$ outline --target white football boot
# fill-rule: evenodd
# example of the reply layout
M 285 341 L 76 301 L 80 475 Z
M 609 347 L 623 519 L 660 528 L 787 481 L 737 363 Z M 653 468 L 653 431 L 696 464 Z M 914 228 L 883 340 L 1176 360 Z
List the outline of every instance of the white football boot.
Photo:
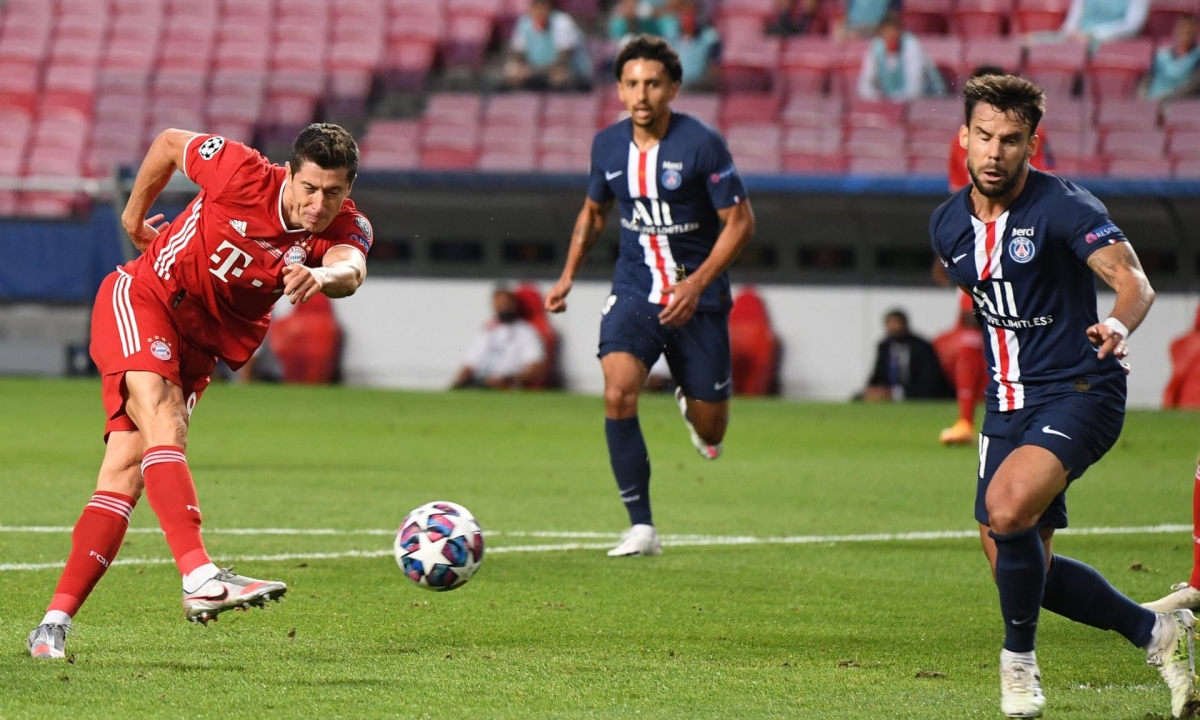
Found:
M 1159 640 L 1148 649 L 1147 664 L 1158 668 L 1160 674 L 1170 689 L 1172 718 L 1192 718 L 1200 705 L 1200 699 L 1196 692 L 1194 649 L 1195 618 L 1190 610 L 1182 609 L 1166 613 L 1158 613 L 1156 631 Z
M 220 613 L 233 609 L 248 609 L 252 607 L 264 607 L 268 600 L 279 600 L 287 591 L 287 586 L 283 582 L 258 580 L 234 574 L 230 569 L 222 568 L 217 575 L 205 582 L 194 592 L 183 592 L 182 603 L 185 616 L 188 621 L 206 624 L 210 621 L 215 621 Z
M 33 630 L 27 638 L 27 648 L 32 658 L 43 659 L 60 659 L 65 657 L 65 638 L 70 626 L 64 624 L 44 623 Z
M 1185 581 L 1171 586 L 1171 593 L 1155 601 L 1141 604 L 1146 608 L 1158 613 L 1169 613 L 1175 610 L 1182 609 L 1195 610 L 1200 608 L 1200 590 L 1192 587 Z
M 1040 684 L 1040 672 L 1033 652 L 1028 653 L 1028 657 L 1002 649 L 1000 657 L 1001 691 L 1001 709 L 1005 716 L 1011 718 L 1037 718 L 1042 716 L 1046 703 Z
M 654 526 L 647 524 L 634 524 L 622 534 L 620 543 L 606 554 L 611 557 L 625 557 L 655 555 L 661 554 L 661 547 Z
M 706 459 L 711 460 L 717 459 L 720 455 L 722 451 L 722 444 L 710 445 L 705 442 L 697 433 L 689 419 L 687 413 L 687 399 L 680 387 L 676 387 L 675 394 L 675 398 L 678 404 L 681 414 L 689 432 L 692 442 L 700 455 Z

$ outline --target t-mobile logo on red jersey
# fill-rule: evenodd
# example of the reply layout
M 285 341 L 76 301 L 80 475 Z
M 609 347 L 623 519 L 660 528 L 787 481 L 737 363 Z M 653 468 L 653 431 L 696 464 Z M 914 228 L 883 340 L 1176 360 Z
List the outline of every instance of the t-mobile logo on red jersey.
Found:
M 209 268 L 209 272 L 228 284 L 227 274 L 231 274 L 234 278 L 242 276 L 245 268 L 249 266 L 253 259 L 251 255 L 243 251 L 228 241 L 224 241 L 209 258 L 214 263 L 219 263 L 219 268 Z M 222 256 L 221 252 L 227 248 L 230 252 L 228 256 Z M 233 267 L 238 263 L 242 267 Z

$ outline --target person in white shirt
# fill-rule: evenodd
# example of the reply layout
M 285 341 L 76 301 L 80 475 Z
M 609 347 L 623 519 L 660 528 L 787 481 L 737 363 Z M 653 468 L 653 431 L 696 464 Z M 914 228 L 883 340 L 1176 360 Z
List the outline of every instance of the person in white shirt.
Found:
M 483 332 L 473 343 L 466 354 L 465 362 L 454 380 L 452 388 L 476 387 L 511 389 L 533 385 L 543 374 L 546 355 L 541 337 L 533 325 L 519 317 L 517 300 L 513 292 L 505 288 L 497 288 L 493 295 L 494 320 L 488 323 Z

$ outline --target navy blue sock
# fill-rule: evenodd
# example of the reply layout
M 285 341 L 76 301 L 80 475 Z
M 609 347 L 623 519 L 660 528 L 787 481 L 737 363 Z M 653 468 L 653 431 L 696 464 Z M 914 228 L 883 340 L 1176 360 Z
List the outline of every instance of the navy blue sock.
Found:
M 1024 653 L 1034 651 L 1038 619 L 1046 578 L 1044 550 L 1037 526 L 1025 530 L 1007 534 L 999 534 L 989 531 L 996 544 L 997 552 L 995 577 L 999 592 L 1001 612 L 1005 622 L 1005 639 L 1004 648 L 1012 652 Z
M 605 418 L 605 430 L 612 469 L 632 524 L 652 524 L 649 494 L 649 485 L 651 470 L 648 454 L 638 417 L 617 420 Z
M 1157 616 L 1154 612 L 1142 607 L 1112 587 L 1102 575 L 1088 565 L 1067 557 L 1054 554 L 1047 574 L 1042 604 L 1043 608 L 1074 621 L 1104 630 L 1116 630 L 1138 648 L 1145 648 L 1150 642 Z

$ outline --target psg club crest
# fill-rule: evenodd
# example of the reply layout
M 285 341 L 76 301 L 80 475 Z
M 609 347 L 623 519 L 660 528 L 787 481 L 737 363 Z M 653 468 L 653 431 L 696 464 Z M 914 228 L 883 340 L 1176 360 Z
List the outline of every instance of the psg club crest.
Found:
M 150 349 L 151 354 L 156 358 L 162 361 L 169 361 L 172 357 L 171 345 L 160 338 L 156 338 L 151 342 Z
M 680 187 L 682 180 L 681 174 L 677 170 L 671 169 L 666 169 L 661 176 L 661 183 L 663 187 L 669 190 L 674 190 Z
M 307 250 L 301 245 L 293 245 L 284 253 L 284 262 L 287 267 L 295 264 L 303 264 L 307 258 Z
M 1034 257 L 1035 251 L 1035 246 L 1031 238 L 1027 237 L 1014 237 L 1011 241 L 1008 248 L 1009 255 L 1015 262 L 1024 264 L 1030 261 Z

